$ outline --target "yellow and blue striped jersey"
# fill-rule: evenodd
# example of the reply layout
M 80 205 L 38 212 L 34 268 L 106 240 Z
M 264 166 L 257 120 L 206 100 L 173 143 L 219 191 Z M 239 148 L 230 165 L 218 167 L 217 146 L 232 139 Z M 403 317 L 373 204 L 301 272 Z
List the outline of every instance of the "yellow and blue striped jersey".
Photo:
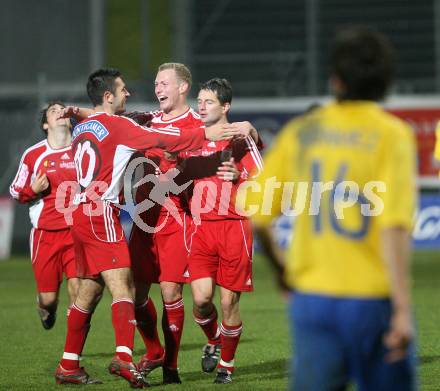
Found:
M 382 254 L 380 235 L 383 228 L 402 226 L 411 230 L 416 201 L 415 170 L 415 144 L 412 130 L 399 119 L 386 112 L 375 103 L 366 101 L 331 102 L 309 114 L 290 121 L 282 130 L 265 158 L 265 168 L 257 180 L 258 185 L 267 190 L 258 192 L 256 186 L 246 192 L 246 205 L 260 208 L 253 218 L 257 225 L 269 225 L 273 218 L 290 208 L 296 215 L 293 240 L 287 253 L 286 280 L 289 286 L 303 292 L 346 297 L 388 297 L 390 293 L 390 284 Z M 277 183 L 272 190 L 268 190 L 268 185 Z

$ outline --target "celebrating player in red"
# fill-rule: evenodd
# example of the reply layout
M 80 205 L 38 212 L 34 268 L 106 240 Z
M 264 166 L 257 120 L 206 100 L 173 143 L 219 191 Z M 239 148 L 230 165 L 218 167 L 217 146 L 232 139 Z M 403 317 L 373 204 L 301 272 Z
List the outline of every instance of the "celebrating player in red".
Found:
M 235 210 L 235 197 L 239 185 L 248 178 L 250 172 L 259 172 L 262 168 L 262 158 L 254 141 L 250 136 L 242 140 L 206 142 L 201 150 L 194 152 L 186 152 L 185 173 L 194 179 L 194 188 L 191 204 L 191 211 L 197 226 L 192 237 L 189 258 L 189 275 L 194 303 L 193 311 L 195 320 L 200 326 L 208 339 L 208 344 L 203 348 L 202 367 L 203 372 L 212 372 L 217 365 L 216 383 L 224 384 L 232 382 L 231 375 L 234 369 L 234 358 L 242 330 L 239 303 L 241 292 L 253 291 L 252 268 L 252 233 L 249 221 Z M 198 106 L 201 117 L 207 128 L 219 124 L 226 123 L 232 99 L 232 89 L 228 80 L 215 78 L 210 80 L 202 85 L 198 95 Z M 217 310 L 212 301 L 214 296 L 216 285 L 220 286 L 222 321 L 219 329 L 217 320 Z M 220 349 L 222 355 L 218 363 Z
M 184 321 L 183 284 L 187 282 L 188 274 L 188 264 L 187 260 L 192 226 L 192 221 L 187 206 L 187 199 L 182 192 L 177 195 L 169 195 L 164 207 L 158 204 L 143 215 L 143 219 L 154 232 L 144 232 L 142 228 L 134 225 L 130 237 L 130 251 L 133 261 L 133 269 L 136 288 L 136 317 L 137 325 L 146 346 L 147 352 L 139 363 L 139 369 L 145 376 L 159 366 L 163 367 L 163 384 L 181 383 L 177 368 L 177 362 Z M 152 113 L 151 125 L 157 128 L 179 127 L 185 133 L 193 127 L 205 127 L 199 116 L 188 105 L 187 98 L 192 82 L 191 73 L 185 65 L 178 63 L 165 63 L 159 67 L 155 82 L 155 93 L 160 105 L 160 110 Z M 177 155 L 157 149 L 147 151 L 145 155 L 153 164 L 144 164 L 144 171 L 160 176 L 178 166 Z M 161 345 L 157 331 L 157 315 L 153 301 L 148 296 L 151 284 L 160 282 L 163 301 L 162 327 L 165 341 L 165 351 Z M 137 191 L 136 198 L 139 203 L 151 196 L 151 187 L 145 186 Z M 254 138 L 259 136 L 249 123 L 231 124 L 252 133 Z M 174 180 L 180 184 L 184 176 L 178 175 Z M 175 213 L 170 213 L 170 203 L 174 209 Z
M 181 194 L 169 198 L 177 213 L 171 216 L 167 208 L 158 203 L 141 215 L 143 222 L 155 232 L 145 232 L 144 227 L 134 224 L 130 237 L 130 253 L 136 289 L 135 305 L 136 323 L 146 346 L 147 352 L 142 358 L 138 366 L 141 373 L 145 376 L 157 367 L 162 366 L 164 383 L 180 383 L 177 367 L 177 358 L 183 329 L 184 311 L 182 296 L 183 285 L 186 281 L 188 248 L 186 237 L 191 227 L 191 218 L 186 214 Z M 161 110 L 151 113 L 137 113 L 141 119 L 147 118 L 153 126 L 164 130 L 178 128 L 185 132 L 190 132 L 194 127 L 204 129 L 204 125 L 197 114 L 188 106 L 187 97 L 191 84 L 191 74 L 187 67 L 178 63 L 167 63 L 160 66 L 156 77 L 155 90 Z M 144 153 L 153 164 L 143 164 L 144 173 L 158 175 L 165 173 L 176 166 L 176 155 L 159 149 L 150 149 Z M 157 331 L 157 314 L 153 301 L 148 296 L 151 284 L 160 282 L 164 306 L 162 324 L 165 340 L 165 350 L 162 346 Z M 141 202 L 150 196 L 151 187 L 147 185 L 137 188 L 136 201 Z M 68 107 L 65 114 L 82 117 L 90 113 L 89 109 Z M 235 125 L 245 132 L 243 124 Z M 255 131 L 249 125 L 247 131 Z
M 184 321 L 183 285 L 187 280 L 187 258 L 188 254 L 186 241 L 192 222 L 185 210 L 184 199 L 181 194 L 169 197 L 175 205 L 181 223 L 171 216 L 167 209 L 158 204 L 143 217 L 149 227 L 159 227 L 163 224 L 163 228 L 152 233 L 145 232 L 134 224 L 130 238 L 130 252 L 133 259 L 133 267 L 136 290 L 136 314 L 137 326 L 144 340 L 147 351 L 139 363 L 139 369 L 145 376 L 158 366 L 163 366 L 163 379 L 165 384 L 180 383 L 177 367 L 177 361 Z M 191 73 L 185 65 L 177 63 L 165 63 L 159 67 L 155 82 L 155 92 L 160 104 L 160 110 L 153 113 L 151 123 L 153 127 L 166 129 L 170 126 L 175 126 L 185 132 L 194 127 L 205 128 L 199 116 L 188 105 L 187 98 L 191 85 Z M 157 332 L 157 316 L 153 301 L 148 296 L 151 284 L 159 282 L 163 300 L 163 311 L 162 326 L 165 344 L 165 351 L 162 347 Z M 159 149 L 146 151 L 146 155 L 158 168 L 161 174 L 176 166 L 176 156 Z M 150 188 L 146 186 L 137 190 L 136 198 L 139 202 L 148 196 Z M 154 167 L 145 165 L 144 171 L 154 171 Z
M 76 198 L 77 208 L 73 213 L 73 234 L 77 266 L 82 278 L 77 299 L 70 312 L 64 353 L 55 375 L 57 383 L 77 383 L 84 384 L 97 383 L 78 364 L 86 338 L 94 305 L 106 284 L 112 296 L 112 319 L 116 342 L 116 354 L 109 366 L 110 373 L 123 377 L 134 387 L 141 388 L 146 384 L 132 361 L 132 354 L 135 325 L 131 264 L 128 249 L 119 219 L 119 211 L 116 206 L 121 200 L 121 191 L 123 187 L 123 175 L 127 164 L 134 152 L 154 147 L 163 147 L 172 152 L 187 149 L 195 149 L 200 147 L 205 139 L 205 132 L 210 138 L 229 137 L 239 133 L 234 130 L 224 130 L 219 127 L 213 132 L 196 127 L 181 134 L 179 129 L 174 127 L 160 130 L 143 127 L 129 119 L 115 114 L 124 112 L 126 100 L 129 94 L 119 71 L 112 69 L 101 69 L 90 75 L 87 86 L 87 91 L 96 112 L 74 128 L 72 147 L 80 191 Z
M 10 187 L 10 194 L 21 203 L 28 203 L 31 222 L 33 226 L 30 236 L 31 259 L 38 292 L 37 307 L 43 327 L 50 330 L 55 323 L 59 289 L 64 273 L 67 279 L 67 287 L 71 305 L 75 301 L 78 285 L 74 256 L 73 241 L 69 227 L 62 213 L 58 212 L 56 206 L 56 196 L 58 185 L 64 181 L 75 180 L 75 169 L 71 153 L 71 126 L 68 119 L 58 119 L 59 112 L 66 106 L 60 102 L 50 102 L 42 112 L 41 127 L 47 138 L 27 149 L 23 154 L 16 177 Z

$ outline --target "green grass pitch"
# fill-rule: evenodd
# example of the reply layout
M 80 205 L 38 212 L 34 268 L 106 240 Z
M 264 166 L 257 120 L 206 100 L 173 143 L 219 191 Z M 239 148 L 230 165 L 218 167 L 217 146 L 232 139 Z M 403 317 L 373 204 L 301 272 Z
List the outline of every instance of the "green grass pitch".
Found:
M 150 376 L 150 382 L 157 390 L 207 390 L 225 387 L 229 390 L 285 390 L 287 385 L 286 369 L 290 353 L 287 322 L 284 308 L 285 304 L 275 288 L 272 276 L 263 259 L 257 255 L 254 262 L 255 280 L 255 293 L 242 295 L 241 306 L 244 328 L 236 358 L 236 367 L 233 384 L 225 386 L 212 384 L 215 374 L 202 374 L 200 368 L 201 347 L 204 343 L 202 332 L 193 322 L 191 314 L 191 299 L 188 286 L 185 291 L 186 317 L 179 361 L 180 371 L 183 385 L 161 387 L 161 370 L 156 370 Z M 65 318 L 66 295 L 63 288 L 56 326 L 48 332 L 42 328 L 35 310 L 35 286 L 29 260 L 16 258 L 9 261 L 0 262 L 0 344 L 1 360 L 0 390 L 43 390 L 78 389 L 78 386 L 57 386 L 52 375 L 63 351 L 66 325 Z M 419 375 L 420 390 L 440 390 L 440 317 L 439 300 L 440 252 L 423 251 L 415 254 L 413 264 L 414 288 L 414 303 L 418 333 Z M 87 387 L 94 390 L 113 390 L 130 389 L 126 381 L 115 379 L 105 371 L 114 351 L 114 338 L 110 315 L 110 299 L 107 292 L 93 317 L 91 330 L 83 354 L 84 358 L 82 362 L 90 374 L 101 379 L 106 384 Z M 134 348 L 136 360 L 143 352 L 143 344 L 137 335 Z M 160 314 L 160 302 L 157 287 L 153 287 L 152 294 Z

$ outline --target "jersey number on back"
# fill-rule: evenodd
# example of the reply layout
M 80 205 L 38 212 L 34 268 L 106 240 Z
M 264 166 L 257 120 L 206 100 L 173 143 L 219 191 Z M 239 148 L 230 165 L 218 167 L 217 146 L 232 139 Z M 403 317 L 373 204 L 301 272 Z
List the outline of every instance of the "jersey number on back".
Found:
M 338 203 L 346 201 L 350 195 L 350 191 L 347 192 L 345 185 L 354 182 L 348 182 L 344 183 L 348 167 L 346 163 L 341 163 L 338 168 L 332 188 L 329 192 L 312 192 L 311 204 L 311 208 L 317 205 L 318 210 L 316 214 L 313 214 L 313 229 L 316 234 L 320 234 L 323 229 L 323 217 L 328 216 L 331 229 L 337 234 L 350 239 L 360 240 L 366 236 L 371 221 L 370 216 L 362 214 L 360 208 L 361 204 L 368 204 L 369 202 L 361 192 L 356 192 L 356 204 L 359 209 L 360 220 L 358 224 L 358 228 L 348 228 L 344 222 L 344 218 L 338 218 L 337 211 L 340 206 Z M 311 167 L 313 184 L 322 184 L 322 161 L 314 160 Z
M 101 163 L 99 152 L 95 146 L 90 140 L 85 140 L 87 141 L 80 142 L 76 145 L 76 149 L 74 159 L 77 175 L 77 179 L 82 189 L 87 188 L 96 176 L 96 175 L 99 170 Z

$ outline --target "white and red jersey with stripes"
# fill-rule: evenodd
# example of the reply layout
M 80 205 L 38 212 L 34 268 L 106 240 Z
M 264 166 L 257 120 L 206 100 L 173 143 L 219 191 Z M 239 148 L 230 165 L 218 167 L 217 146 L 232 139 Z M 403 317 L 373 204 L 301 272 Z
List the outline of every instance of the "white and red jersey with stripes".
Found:
M 141 126 L 129 118 L 105 113 L 97 113 L 90 116 L 75 127 L 73 131 L 73 138 L 72 147 L 78 182 L 81 189 L 78 199 L 79 202 L 102 200 L 117 204 L 121 201 L 121 191 L 123 187 L 123 174 L 132 155 L 137 151 L 143 151 L 156 147 L 163 148 L 171 152 L 176 152 L 184 150 L 195 150 L 201 147 L 205 139 L 204 129 L 196 126 L 183 132 L 173 124 L 159 129 Z
M 25 151 L 21 159 L 17 173 L 10 187 L 10 195 L 21 203 L 29 203 L 29 211 L 31 222 L 34 228 L 49 230 L 60 230 L 69 228 L 63 214 L 56 209 L 56 198 L 58 186 L 65 181 L 76 181 L 75 166 L 73 160 L 70 146 L 60 149 L 52 149 L 47 140 L 43 140 L 29 148 Z M 40 171 L 46 174 L 49 182 L 49 189 L 37 195 L 31 188 L 31 184 Z M 69 198 L 65 193 L 66 197 L 62 201 L 63 207 Z
M 151 126 L 160 129 L 165 129 L 170 126 L 179 128 L 183 132 L 190 131 L 195 128 L 205 129 L 205 125 L 201 120 L 199 114 L 195 112 L 192 108 L 188 108 L 184 113 L 176 117 L 167 120 L 163 119 L 164 113 L 163 111 L 156 111 L 152 112 Z M 164 150 L 155 148 L 146 151 L 145 156 L 154 162 L 158 168 L 155 172 L 156 176 L 166 172 L 170 169 L 176 167 L 178 162 L 177 156 L 174 158 L 168 158 L 164 156 Z M 169 198 L 176 206 L 181 213 L 185 208 L 187 201 L 186 195 L 182 193 L 178 195 L 169 194 Z M 145 187 L 137 192 L 137 200 L 138 202 L 142 201 L 142 198 L 148 197 L 151 186 L 147 183 Z M 159 214 L 167 214 L 168 212 L 166 208 L 161 207 Z M 144 167 L 144 174 L 150 172 L 153 167 Z M 181 184 L 181 177 L 178 176 L 174 179 L 176 183 Z
M 263 168 L 263 161 L 258 148 L 251 136 L 245 138 L 229 141 L 205 141 L 202 149 L 194 152 L 185 152 L 178 154 L 185 160 L 180 164 L 184 166 L 184 177 L 194 180 L 194 188 L 191 201 L 191 211 L 194 217 L 198 217 L 203 220 L 245 219 L 245 217 L 237 213 L 235 206 L 235 201 L 238 188 L 241 183 L 249 178 L 251 171 L 255 178 Z M 221 165 L 222 161 L 228 161 L 232 156 L 241 176 L 236 182 L 224 181 L 217 176 L 217 170 Z

